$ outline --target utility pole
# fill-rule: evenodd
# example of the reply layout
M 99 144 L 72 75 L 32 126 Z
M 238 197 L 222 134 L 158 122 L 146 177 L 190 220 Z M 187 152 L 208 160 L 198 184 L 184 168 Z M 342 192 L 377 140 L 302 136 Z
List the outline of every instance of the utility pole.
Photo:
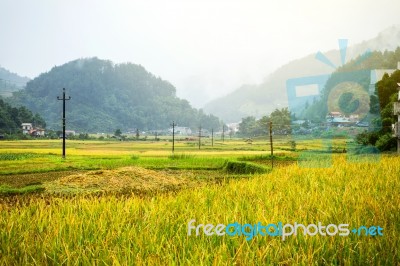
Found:
M 213 146 L 213 142 L 214 144 L 213 138 L 214 134 L 213 129 L 212 127 L 212 148 Z
M 175 128 L 176 124 L 173 120 L 172 126 L 171 124 L 173 130 L 172 131 L 172 143 L 173 141 L 172 146 L 172 154 L 174 154 L 174 142 Z
M 224 142 L 225 128 L 225 124 L 223 124 L 222 138 L 222 142 Z
M 199 137 L 199 144 L 198 142 L 199 147 L 199 151 L 201 147 L 201 129 L 202 129 L 200 124 L 199 130 L 199 134 L 198 139 Z
M 157 131 L 155 131 L 155 141 L 157 141 Z
M 62 117 L 63 135 L 63 141 L 62 154 L 62 158 L 65 159 L 65 140 L 66 136 L 65 133 L 66 126 L 65 111 L 65 102 L 66 100 L 70 100 L 71 99 L 70 95 L 67 99 L 66 97 L 65 94 L 65 88 L 63 88 L 63 95 L 61 99 L 59 96 L 57 96 L 57 100 L 62 100 L 63 102 L 63 113 Z
M 271 157 L 271 161 L 272 169 L 274 165 L 273 152 L 273 144 L 272 129 L 272 121 L 270 121 L 269 125 L 270 141 Z

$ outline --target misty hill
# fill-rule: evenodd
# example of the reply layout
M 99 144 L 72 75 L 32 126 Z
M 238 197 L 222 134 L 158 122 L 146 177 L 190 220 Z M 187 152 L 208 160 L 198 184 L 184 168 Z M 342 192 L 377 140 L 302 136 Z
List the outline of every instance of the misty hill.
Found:
M 331 74 L 336 68 L 323 63 L 315 58 L 315 53 L 296 60 L 292 61 L 282 66 L 266 78 L 263 83 L 255 85 L 244 85 L 227 95 L 212 101 L 205 105 L 204 109 L 207 113 L 211 113 L 221 118 L 226 122 L 238 122 L 242 117 L 251 116 L 260 117 L 271 112 L 276 108 L 288 107 L 288 99 L 286 89 L 286 82 L 290 79 L 321 75 Z M 400 26 L 393 26 L 379 33 L 377 37 L 359 44 L 348 47 L 347 52 L 347 61 L 353 59 L 369 50 L 375 50 L 379 51 L 390 50 L 394 51 L 400 42 Z M 333 50 L 323 53 L 335 66 L 340 66 L 341 62 L 340 51 L 339 50 Z
M 118 64 L 96 58 L 76 60 L 53 68 L 48 72 L 28 82 L 24 90 L 14 93 L 12 100 L 14 104 L 27 106 L 29 109 L 42 115 L 46 121 L 48 128 L 55 129 L 61 129 L 61 118 L 62 102 L 57 100 L 57 96 L 61 96 L 62 88 L 66 88 L 67 94 L 71 96 L 71 100 L 67 102 L 67 128 L 75 130 L 89 132 L 113 132 L 118 128 L 122 130 L 139 128 L 141 130 L 161 129 L 169 127 L 173 120 L 181 126 L 196 128 L 201 124 L 205 129 L 219 128 L 219 121 L 217 117 L 211 115 L 207 115 L 202 112 L 191 107 L 188 101 L 177 98 L 175 87 L 168 82 L 146 71 L 144 67 L 130 63 Z
M 0 96 L 7 97 L 11 96 L 13 91 L 14 92 L 23 89 L 23 88 L 30 79 L 26 77 L 22 77 L 15 73 L 13 73 L 6 69 L 0 66 Z

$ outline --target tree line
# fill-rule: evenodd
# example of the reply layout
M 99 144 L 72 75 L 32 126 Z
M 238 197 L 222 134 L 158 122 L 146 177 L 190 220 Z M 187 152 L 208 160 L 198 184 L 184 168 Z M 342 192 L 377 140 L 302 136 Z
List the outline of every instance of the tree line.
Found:
M 46 122 L 38 113 L 34 114 L 29 110 L 25 107 L 14 107 L 7 103 L 4 99 L 0 98 L 0 133 L 5 134 L 16 134 L 21 133 L 21 123 L 32 123 L 34 126 L 44 128 L 46 127 Z
M 238 134 L 242 136 L 249 137 L 264 136 L 269 134 L 269 130 L 270 122 L 272 122 L 273 128 L 273 132 L 277 134 L 287 134 L 291 133 L 290 123 L 291 121 L 291 116 L 290 112 L 287 107 L 280 109 L 276 109 L 269 115 L 264 116 L 258 120 L 254 116 L 250 116 L 243 118 L 239 125 L 239 130 Z

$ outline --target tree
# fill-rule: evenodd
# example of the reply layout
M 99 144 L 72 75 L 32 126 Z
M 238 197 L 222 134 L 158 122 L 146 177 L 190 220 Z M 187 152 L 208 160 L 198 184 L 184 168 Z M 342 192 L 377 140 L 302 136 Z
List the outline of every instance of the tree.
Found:
M 239 133 L 244 136 L 251 137 L 249 136 L 254 136 L 254 133 L 257 129 L 257 125 L 255 117 L 251 116 L 247 116 L 249 117 L 242 118 L 242 120 L 239 125 Z
M 372 132 L 364 132 L 358 135 L 356 139 L 359 144 L 366 145 L 374 145 L 381 151 L 386 151 L 395 149 L 397 145 L 396 139 L 392 137 L 391 126 L 394 122 L 393 109 L 393 102 L 397 101 L 398 94 L 397 89 L 397 83 L 400 79 L 400 70 L 396 70 L 392 75 L 385 74 L 381 81 L 377 82 L 376 86 L 375 95 L 371 96 L 370 109 L 371 114 L 379 113 L 379 117 L 375 115 L 375 119 L 372 120 L 372 127 L 379 129 Z
M 286 134 L 290 133 L 290 128 L 291 116 L 289 111 L 288 108 L 283 108 L 281 109 L 276 109 L 272 112 L 270 116 L 270 120 L 272 121 L 273 125 L 274 132 L 278 131 L 278 132 L 282 134 Z
M 122 133 L 120 129 L 117 129 L 114 134 L 114 135 L 118 137 L 121 136 Z
M 20 128 L 22 123 L 33 123 L 33 125 L 37 127 L 39 126 L 45 128 L 46 124 L 43 118 L 39 114 L 33 115 L 32 112 L 25 107 L 13 107 L 8 103 L 6 103 L 0 96 L 0 133 L 16 133 L 20 132 Z
M 257 133 L 259 133 L 261 135 L 265 135 L 269 134 L 269 127 L 270 117 L 268 116 L 263 116 L 262 118 L 257 121 L 257 128 L 258 126 Z

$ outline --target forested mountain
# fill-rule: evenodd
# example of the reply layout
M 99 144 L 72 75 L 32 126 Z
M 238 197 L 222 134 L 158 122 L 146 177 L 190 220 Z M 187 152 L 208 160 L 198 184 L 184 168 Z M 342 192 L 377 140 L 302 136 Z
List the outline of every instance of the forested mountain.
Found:
M 21 133 L 21 123 L 31 123 L 37 127 L 46 127 L 46 123 L 38 113 L 34 115 L 31 111 L 24 107 L 18 107 L 20 108 L 13 107 L 7 103 L 0 96 L 0 133 L 5 133 L 10 134 Z
M 11 72 L 4 68 L 0 67 L 0 96 L 7 97 L 11 96 L 13 91 L 14 92 L 23 89 L 23 88 L 30 79 L 26 77 L 22 77 L 17 74 Z
M 49 71 L 28 82 L 24 90 L 14 93 L 12 100 L 14 104 L 26 106 L 34 112 L 42 114 L 46 121 L 49 129 L 59 129 L 61 124 L 61 118 L 62 102 L 57 100 L 57 96 L 61 96 L 62 88 L 66 88 L 67 96 L 71 96 L 71 100 L 67 102 L 67 128 L 75 130 L 89 132 L 113 132 L 118 128 L 123 130 L 132 129 L 148 130 L 168 128 L 173 120 L 181 126 L 196 128 L 200 125 L 207 129 L 217 129 L 221 126 L 219 119 L 212 115 L 207 115 L 202 112 L 191 107 L 188 101 L 177 98 L 175 87 L 168 82 L 146 71 L 144 67 L 130 63 L 114 64 L 110 61 L 93 58 L 76 60 L 53 68 Z
M 244 85 L 227 95 L 218 99 L 212 101 L 205 105 L 204 109 L 205 111 L 216 115 L 227 122 L 235 122 L 240 121 L 242 117 L 250 116 L 254 116 L 259 118 L 270 113 L 276 108 L 288 107 L 288 99 L 286 87 L 286 83 L 289 79 L 300 78 L 311 76 L 328 75 L 335 71 L 334 68 L 317 60 L 315 54 L 312 54 L 290 62 L 282 66 L 265 78 L 261 84 Z M 349 46 L 346 52 L 347 62 L 357 57 L 369 50 L 382 52 L 386 50 L 394 51 L 400 43 L 400 26 L 393 26 L 381 32 L 374 38 L 355 45 L 351 45 L 351 40 L 349 40 Z M 339 50 L 333 50 L 322 53 L 335 65 L 341 66 L 341 56 Z

